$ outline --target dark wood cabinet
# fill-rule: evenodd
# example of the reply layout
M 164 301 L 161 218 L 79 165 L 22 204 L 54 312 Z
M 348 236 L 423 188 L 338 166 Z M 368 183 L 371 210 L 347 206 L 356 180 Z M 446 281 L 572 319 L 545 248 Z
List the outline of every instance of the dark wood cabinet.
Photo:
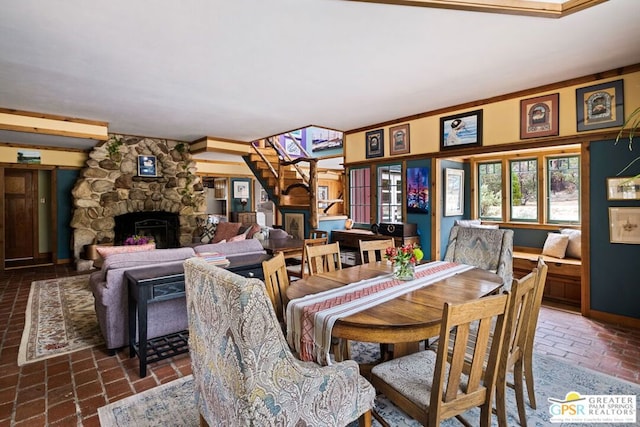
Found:
M 357 264 L 361 263 L 359 251 L 359 240 L 384 240 L 392 238 L 394 239 L 396 247 L 411 243 L 419 245 L 420 244 L 420 240 L 419 236 L 411 236 L 397 237 L 380 234 L 367 230 L 354 229 L 352 230 L 333 230 L 331 236 L 332 242 L 338 242 L 342 251 L 344 250 L 356 253 L 357 260 Z

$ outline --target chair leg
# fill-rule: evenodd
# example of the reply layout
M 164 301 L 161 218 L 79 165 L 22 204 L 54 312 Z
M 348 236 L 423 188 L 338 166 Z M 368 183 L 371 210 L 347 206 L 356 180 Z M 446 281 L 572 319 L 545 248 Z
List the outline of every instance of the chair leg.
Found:
M 506 404 L 506 373 L 503 373 L 501 369 L 498 374 L 495 387 L 496 403 L 496 413 L 499 427 L 508 427 L 507 421 Z
M 361 415 L 358 420 L 358 423 L 359 427 L 371 427 L 372 423 L 372 410 L 369 410 Z
M 525 380 L 527 388 L 527 393 L 529 397 L 529 404 L 532 409 L 536 409 L 536 401 L 534 387 L 534 380 L 532 366 L 532 352 L 525 352 L 524 356 L 524 360 L 525 364 L 524 369 Z
M 514 366 L 514 384 L 518 413 L 520 421 L 520 425 L 523 427 L 527 427 L 526 412 L 524 404 L 523 366 L 523 362 L 521 358 Z
M 202 415 L 202 414 L 199 415 L 200 423 L 200 427 L 209 427 L 208 423 L 207 422 Z

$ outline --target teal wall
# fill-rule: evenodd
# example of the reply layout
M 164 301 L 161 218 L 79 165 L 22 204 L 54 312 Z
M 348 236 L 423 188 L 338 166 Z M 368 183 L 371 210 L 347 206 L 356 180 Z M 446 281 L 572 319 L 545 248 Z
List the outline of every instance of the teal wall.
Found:
M 59 260 L 73 259 L 72 241 L 72 230 L 71 225 L 73 206 L 73 199 L 71 191 L 81 171 L 77 170 L 56 169 L 56 172 L 57 223 L 57 256 Z
M 628 244 L 610 243 L 608 207 L 640 207 L 640 201 L 607 201 L 606 178 L 615 176 L 634 158 L 640 155 L 640 138 L 634 140 L 634 150 L 629 152 L 627 142 L 622 142 L 614 146 L 614 141 L 601 141 L 590 144 L 590 221 L 589 225 L 590 239 L 590 300 L 591 309 L 640 319 L 640 270 L 638 266 L 640 259 L 640 244 Z M 632 176 L 640 173 L 640 162 L 638 162 L 622 176 Z

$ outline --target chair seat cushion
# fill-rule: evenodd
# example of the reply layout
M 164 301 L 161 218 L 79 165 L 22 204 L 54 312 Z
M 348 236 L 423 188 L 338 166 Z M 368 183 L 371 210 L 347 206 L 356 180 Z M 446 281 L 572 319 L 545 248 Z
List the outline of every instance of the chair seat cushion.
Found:
M 436 352 L 429 350 L 425 350 L 395 359 L 377 365 L 371 370 L 372 374 L 378 377 L 424 410 L 429 406 L 432 388 L 433 379 L 437 356 Z M 461 389 L 466 388 L 467 378 L 464 374 L 461 383 Z M 449 374 L 445 374 L 445 379 L 448 375 Z

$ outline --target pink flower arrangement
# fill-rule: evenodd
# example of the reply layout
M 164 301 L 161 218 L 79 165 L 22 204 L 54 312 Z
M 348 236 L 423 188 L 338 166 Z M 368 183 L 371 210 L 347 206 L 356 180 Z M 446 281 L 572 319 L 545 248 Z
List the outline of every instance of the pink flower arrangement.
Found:
M 154 241 L 154 239 L 149 236 L 133 235 L 129 237 L 124 241 L 124 245 L 143 245 L 151 243 L 155 242 Z

